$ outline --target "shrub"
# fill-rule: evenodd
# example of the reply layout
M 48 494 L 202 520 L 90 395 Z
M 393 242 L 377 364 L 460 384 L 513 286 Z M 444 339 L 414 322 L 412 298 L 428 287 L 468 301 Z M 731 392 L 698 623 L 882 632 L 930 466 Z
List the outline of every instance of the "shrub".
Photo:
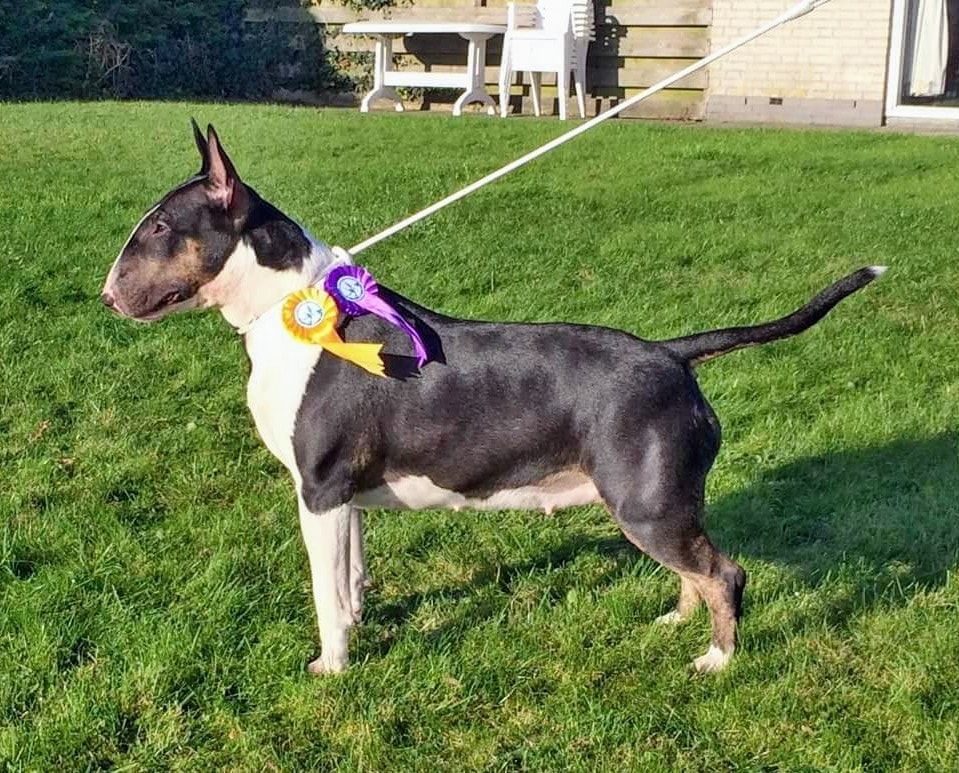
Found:
M 342 79 L 327 62 L 317 29 L 308 26 L 268 22 L 249 25 L 243 20 L 249 8 L 285 4 L 249 0 L 0 0 L 0 99 L 63 98 L 122 98 L 191 97 L 244 99 L 268 97 L 280 88 L 322 90 L 342 86 Z

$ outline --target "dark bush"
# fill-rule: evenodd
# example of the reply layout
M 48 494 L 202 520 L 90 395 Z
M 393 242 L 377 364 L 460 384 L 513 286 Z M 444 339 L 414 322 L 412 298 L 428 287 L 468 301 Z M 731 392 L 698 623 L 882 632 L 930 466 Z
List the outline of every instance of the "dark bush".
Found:
M 0 0 L 0 99 L 71 98 L 167 98 L 190 97 L 248 99 L 269 97 L 279 89 L 320 91 L 342 86 L 341 79 L 328 64 L 316 27 L 269 22 L 253 24 L 244 22 L 248 9 L 292 4 L 259 0 L 67 0 Z

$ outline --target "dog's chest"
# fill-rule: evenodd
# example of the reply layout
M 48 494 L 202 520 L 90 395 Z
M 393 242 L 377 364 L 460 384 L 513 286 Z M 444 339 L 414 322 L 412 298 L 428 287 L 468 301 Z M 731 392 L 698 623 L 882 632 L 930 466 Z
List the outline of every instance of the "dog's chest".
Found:
M 299 477 L 292 440 L 297 415 L 311 374 L 322 351 L 320 347 L 298 342 L 286 331 L 275 310 L 259 320 L 246 336 L 246 348 L 252 365 L 247 390 L 248 405 L 259 434 L 267 447 L 295 477 Z

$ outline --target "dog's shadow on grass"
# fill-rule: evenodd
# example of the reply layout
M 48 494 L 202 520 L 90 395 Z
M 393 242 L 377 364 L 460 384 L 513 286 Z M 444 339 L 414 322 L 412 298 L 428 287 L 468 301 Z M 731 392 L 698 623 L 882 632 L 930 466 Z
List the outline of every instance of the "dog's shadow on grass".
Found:
M 880 604 L 905 604 L 916 592 L 940 586 L 959 555 L 959 434 L 948 433 L 931 438 L 899 441 L 886 445 L 811 457 L 768 470 L 740 490 L 708 503 L 706 518 L 707 530 L 716 544 L 745 563 L 768 562 L 785 570 L 790 594 L 798 587 L 814 590 L 828 586 L 829 592 L 818 594 L 816 618 L 843 628 L 861 612 Z M 489 567 L 461 585 L 390 600 L 372 598 L 368 613 L 374 625 L 393 626 L 407 622 L 423 604 L 437 598 L 452 602 L 475 594 L 480 600 L 430 633 L 430 641 L 456 639 L 480 623 L 500 614 L 514 582 L 536 570 L 558 570 L 587 551 L 615 557 L 610 570 L 592 579 L 598 592 L 629 574 L 635 561 L 645 561 L 611 525 L 610 536 L 572 533 L 568 540 L 521 564 Z M 790 636 L 804 624 L 801 615 L 762 634 L 760 647 Z M 564 582 L 551 584 L 551 593 L 559 602 L 564 596 Z M 371 648 L 383 653 L 391 647 L 391 636 Z M 747 589 L 747 623 L 751 603 Z M 499 589 L 507 594 L 485 592 Z
M 744 558 L 770 561 L 790 568 L 804 583 L 815 585 L 841 565 L 857 564 L 862 569 L 857 574 L 879 576 L 893 570 L 901 585 L 936 586 L 959 555 L 959 433 L 946 433 L 932 438 L 897 441 L 891 444 L 806 458 L 765 472 L 748 486 L 713 503 L 707 509 L 707 525 L 712 538 L 726 550 Z
M 918 593 L 941 586 L 959 561 L 959 433 L 950 432 L 929 438 L 900 440 L 889 444 L 811 457 L 771 469 L 741 490 L 717 500 L 708 510 L 708 529 L 715 542 L 744 562 L 768 562 L 783 569 L 789 587 L 782 591 L 818 591 L 811 607 L 804 606 L 795 615 L 762 632 L 758 646 L 781 641 L 807 625 L 809 616 L 843 630 L 856 620 L 860 613 L 880 606 L 895 607 L 906 604 Z M 746 615 L 753 604 L 747 587 Z M 780 595 L 774 587 L 768 595 Z

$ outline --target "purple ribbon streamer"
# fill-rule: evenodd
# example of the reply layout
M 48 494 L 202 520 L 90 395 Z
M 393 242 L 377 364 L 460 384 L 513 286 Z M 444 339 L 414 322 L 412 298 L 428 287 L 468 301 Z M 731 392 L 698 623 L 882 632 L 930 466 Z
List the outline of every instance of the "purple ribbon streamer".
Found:
M 337 266 L 328 273 L 324 281 L 324 288 L 335 300 L 341 311 L 349 316 L 358 317 L 368 313 L 372 313 L 405 332 L 412 342 L 418 365 L 421 369 L 430 359 L 426 346 L 415 328 L 390 304 L 379 295 L 379 287 L 369 271 L 360 266 L 352 265 Z

